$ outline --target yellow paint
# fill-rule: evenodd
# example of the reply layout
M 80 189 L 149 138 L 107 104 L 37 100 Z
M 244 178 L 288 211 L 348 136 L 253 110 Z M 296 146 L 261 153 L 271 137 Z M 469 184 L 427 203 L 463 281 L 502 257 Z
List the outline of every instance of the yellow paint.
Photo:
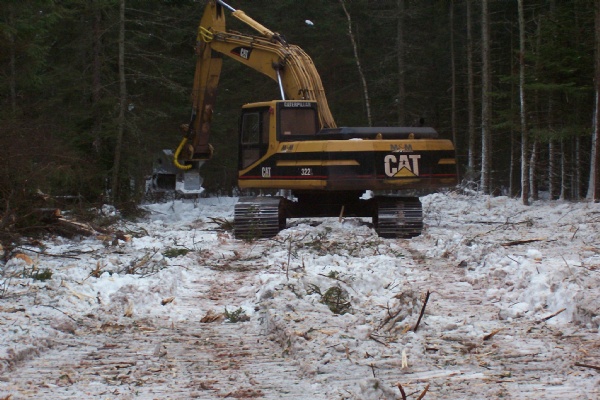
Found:
M 396 186 L 400 186 L 414 184 L 418 184 L 420 181 L 419 177 L 414 179 L 400 179 L 402 180 L 396 179 L 388 179 L 383 181 L 384 185 L 388 185 L 391 187 Z

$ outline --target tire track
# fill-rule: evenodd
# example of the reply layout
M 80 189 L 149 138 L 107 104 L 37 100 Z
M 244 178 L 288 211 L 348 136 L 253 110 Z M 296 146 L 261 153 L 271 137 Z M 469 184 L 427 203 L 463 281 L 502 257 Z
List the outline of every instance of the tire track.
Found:
M 22 362 L 1 377 L 0 393 L 12 394 L 11 400 L 35 398 L 62 399 L 77 399 L 95 397 L 117 399 L 150 398 L 161 399 L 188 399 L 192 398 L 213 399 L 225 398 L 244 399 L 298 399 L 311 392 L 312 397 L 318 399 L 319 387 L 301 377 L 296 363 L 282 355 L 281 348 L 264 333 L 257 319 L 238 323 L 202 323 L 197 302 L 210 300 L 212 308 L 222 310 L 227 303 L 249 300 L 237 292 L 243 281 L 246 287 L 252 274 L 241 272 L 215 271 L 210 277 L 192 281 L 188 296 L 176 298 L 173 305 L 173 313 L 190 314 L 196 317 L 175 324 L 157 320 L 133 319 L 130 324 L 107 323 L 94 327 L 89 323 L 75 334 L 56 341 L 51 348 L 38 354 L 35 358 Z

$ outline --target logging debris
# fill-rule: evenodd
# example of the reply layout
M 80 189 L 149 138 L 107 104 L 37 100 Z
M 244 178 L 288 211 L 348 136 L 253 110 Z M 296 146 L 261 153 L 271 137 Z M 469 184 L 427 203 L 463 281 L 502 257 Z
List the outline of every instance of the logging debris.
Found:
M 533 239 L 519 240 L 507 242 L 500 244 L 504 247 L 507 247 L 536 242 L 544 241 L 547 239 L 543 238 L 536 238 L 538 239 Z

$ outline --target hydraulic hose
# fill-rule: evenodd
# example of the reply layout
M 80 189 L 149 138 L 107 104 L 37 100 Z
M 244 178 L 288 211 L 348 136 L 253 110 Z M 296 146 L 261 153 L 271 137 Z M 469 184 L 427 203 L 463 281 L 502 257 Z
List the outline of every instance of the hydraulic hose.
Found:
M 175 152 L 173 162 L 176 167 L 182 170 L 188 170 L 192 168 L 192 165 L 184 165 L 180 163 L 179 163 L 178 159 L 180 154 L 188 139 L 185 136 L 180 143 L 178 147 Z

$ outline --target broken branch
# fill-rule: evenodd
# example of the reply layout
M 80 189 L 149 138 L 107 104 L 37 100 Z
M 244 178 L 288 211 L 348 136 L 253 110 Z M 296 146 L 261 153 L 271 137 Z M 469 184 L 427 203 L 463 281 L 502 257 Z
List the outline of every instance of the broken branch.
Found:
M 495 329 L 495 330 L 488 334 L 483 337 L 483 340 L 486 341 L 490 339 L 498 333 L 504 329 L 502 328 L 498 328 L 500 329 Z
M 539 239 L 534 239 L 520 240 L 503 243 L 501 245 L 505 247 L 513 246 L 535 242 L 543 241 L 546 240 L 541 238 Z
M 579 363 L 578 362 L 573 365 L 580 367 L 589 368 L 593 369 L 598 370 L 600 371 L 600 366 L 591 365 L 587 364 Z
M 326 275 L 326 274 L 317 273 L 319 274 L 316 274 L 327 278 L 333 279 L 342 283 L 343 283 L 351 289 L 356 293 L 358 293 L 349 283 L 344 280 L 337 277 L 338 276 L 333 276 L 330 274 Z
M 420 400 L 424 398 L 430 386 L 430 384 L 428 384 L 423 391 L 419 396 L 417 399 L 418 400 Z
M 389 307 L 388 309 L 388 316 L 385 318 L 377 329 L 379 330 L 383 328 L 387 323 L 393 320 L 399 315 L 402 310 L 402 306 L 400 305 L 397 311 L 392 314 L 391 315 Z
M 88 236 L 94 236 L 97 232 L 90 225 L 83 223 L 71 220 L 67 220 L 63 218 L 57 218 L 53 225 L 53 227 L 61 233 L 67 236 L 73 236 L 77 235 Z
M 397 386 L 402 396 L 402 398 L 403 400 L 407 400 L 406 394 L 401 384 L 399 383 L 397 383 Z
M 420 324 L 422 318 L 424 314 L 426 306 L 430 296 L 430 291 L 428 290 L 426 294 L 425 300 L 420 313 L 418 320 L 413 329 L 413 332 L 416 332 Z
M 387 347 L 388 345 L 384 342 L 376 338 L 371 334 L 369 336 L 370 340 L 371 339 L 378 343 Z
M 558 315 L 566 310 L 566 308 L 563 308 L 558 311 L 548 316 L 541 319 L 538 323 L 540 323 L 545 322 Z
M 375 370 L 375 366 L 373 363 L 369 364 L 369 366 L 370 366 L 372 370 L 373 378 L 376 378 Z

